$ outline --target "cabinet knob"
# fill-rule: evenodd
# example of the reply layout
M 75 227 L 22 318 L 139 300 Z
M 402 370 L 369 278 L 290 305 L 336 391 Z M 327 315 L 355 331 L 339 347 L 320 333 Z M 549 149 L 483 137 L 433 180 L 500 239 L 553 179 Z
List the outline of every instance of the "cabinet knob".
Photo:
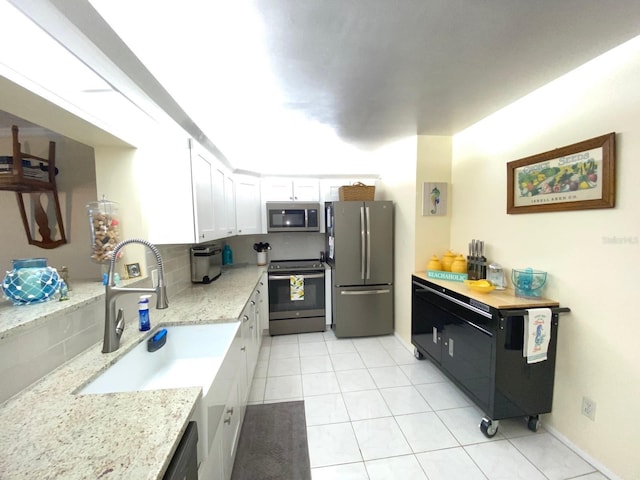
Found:
M 246 351 L 246 346 L 242 346 L 244 347 L 241 347 L 241 351 Z
M 247 315 L 243 315 L 243 321 L 247 321 L 249 318 Z
M 253 300 L 252 299 L 250 303 L 252 306 L 256 304 L 257 303 Z

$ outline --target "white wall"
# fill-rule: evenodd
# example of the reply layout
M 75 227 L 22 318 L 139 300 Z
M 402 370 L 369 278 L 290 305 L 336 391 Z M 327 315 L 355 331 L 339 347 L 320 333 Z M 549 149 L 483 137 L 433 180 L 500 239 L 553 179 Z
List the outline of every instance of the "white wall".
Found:
M 408 344 L 410 343 L 411 325 L 411 275 L 414 270 L 415 232 L 415 208 L 417 137 L 409 137 L 388 145 L 380 149 L 373 154 L 386 169 L 381 175 L 382 180 L 377 184 L 375 200 L 390 200 L 394 202 L 394 255 L 394 282 L 395 322 L 394 331 Z
M 454 246 L 466 245 L 471 238 L 485 239 L 489 258 L 510 268 L 530 266 L 550 272 L 545 295 L 571 308 L 572 313 L 560 319 L 553 413 L 543 418 L 546 423 L 604 466 L 624 479 L 640 479 L 640 463 L 635 452 L 640 444 L 640 421 L 636 412 L 640 399 L 640 315 L 635 305 L 640 267 L 640 160 L 640 41 L 640 37 L 589 63 L 454 136 L 452 161 L 453 207 L 451 238 Z M 615 209 L 607 209 L 512 215 L 506 215 L 506 163 L 510 161 L 612 132 L 617 132 L 617 196 Z M 597 403 L 595 422 L 581 415 L 582 396 L 588 396 Z
M 414 271 L 424 271 L 428 262 L 432 255 L 436 255 L 440 258 L 448 249 L 453 248 L 450 244 L 450 228 L 452 216 L 455 212 L 455 205 L 451 204 L 452 193 L 455 186 L 451 184 L 451 155 L 452 141 L 451 137 L 439 136 L 418 136 L 418 144 L 416 178 L 415 213 L 415 234 L 416 238 L 415 259 Z M 442 216 L 422 216 L 422 187 L 424 182 L 443 182 L 448 184 L 447 213 Z
M 69 269 L 71 282 L 75 279 L 99 279 L 100 267 L 90 261 L 90 228 L 85 206 L 88 202 L 96 200 L 96 180 L 93 149 L 71 139 L 57 135 L 46 136 L 40 132 L 31 132 L 26 130 L 18 132 L 22 151 L 44 158 L 48 157 L 48 141 L 56 141 L 56 165 L 59 170 L 56 180 L 67 244 L 54 249 L 44 249 L 29 244 L 21 219 L 15 193 L 8 191 L 0 191 L 0 209 L 3 213 L 0 217 L 0 271 L 11 270 L 12 260 L 16 258 L 47 257 L 49 265 L 58 268 L 66 265 Z M 12 138 L 10 130 L 0 138 L 0 155 L 12 156 Z M 32 231 L 33 238 L 40 239 L 36 227 Z M 54 239 L 60 238 L 57 234 Z

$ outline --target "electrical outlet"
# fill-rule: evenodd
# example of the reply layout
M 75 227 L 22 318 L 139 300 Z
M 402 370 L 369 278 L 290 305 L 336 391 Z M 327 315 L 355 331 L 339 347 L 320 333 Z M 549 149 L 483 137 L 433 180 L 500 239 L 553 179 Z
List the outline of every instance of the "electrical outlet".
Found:
M 589 418 L 593 421 L 595 421 L 595 417 L 596 405 L 595 401 L 587 397 L 583 397 L 582 402 L 582 414 Z
M 158 284 L 158 271 L 157 269 L 153 269 L 152 271 L 151 269 L 151 274 L 152 284 L 153 288 L 156 288 Z

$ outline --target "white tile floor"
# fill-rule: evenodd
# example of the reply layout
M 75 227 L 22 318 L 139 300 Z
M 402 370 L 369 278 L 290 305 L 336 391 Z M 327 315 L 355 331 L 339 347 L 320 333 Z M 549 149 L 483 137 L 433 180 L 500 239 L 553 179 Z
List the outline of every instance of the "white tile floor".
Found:
M 524 419 L 502 420 L 496 437 L 488 440 L 477 427 L 483 413 L 428 360 L 417 361 L 408 347 L 393 336 L 346 339 L 337 339 L 331 331 L 320 333 L 264 337 L 250 396 L 250 403 L 266 403 L 304 399 L 305 405 L 309 451 L 313 480 L 381 480 L 405 478 L 415 480 L 466 480 L 485 479 L 562 480 L 566 479 L 605 480 L 603 475 L 542 428 L 536 433 L 528 430 Z

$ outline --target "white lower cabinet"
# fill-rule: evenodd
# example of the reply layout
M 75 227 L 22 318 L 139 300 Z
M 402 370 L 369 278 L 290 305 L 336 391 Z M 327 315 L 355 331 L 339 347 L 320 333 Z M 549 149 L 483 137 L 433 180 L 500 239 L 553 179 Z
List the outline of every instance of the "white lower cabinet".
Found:
M 261 331 L 258 323 L 259 317 L 261 291 L 260 284 L 255 288 L 249 301 L 245 307 L 242 317 L 242 335 L 244 342 L 244 351 L 246 358 L 246 373 L 245 382 L 247 390 L 246 395 L 249 394 L 261 344 Z
M 222 446 L 224 477 L 225 480 L 229 480 L 231 477 L 241 429 L 244 416 L 244 408 L 246 403 L 242 401 L 239 392 L 239 384 L 236 382 L 230 389 L 223 418 L 222 433 Z
M 231 477 L 244 416 L 261 344 L 261 332 L 258 323 L 261 297 L 266 291 L 263 285 L 267 277 L 262 276 L 251 295 L 239 319 L 240 326 L 220 368 L 212 387 L 211 401 L 207 404 L 209 423 L 206 434 L 207 438 L 198 441 L 205 441 L 209 448 L 207 457 L 200 465 L 198 472 L 199 478 L 210 480 L 229 480 Z
M 268 276 L 267 272 L 264 272 L 256 288 L 258 308 L 257 311 L 257 317 L 256 321 L 259 331 L 260 338 L 266 330 L 268 334 L 269 325 L 268 290 Z M 261 339 L 260 340 L 260 346 L 261 344 Z

